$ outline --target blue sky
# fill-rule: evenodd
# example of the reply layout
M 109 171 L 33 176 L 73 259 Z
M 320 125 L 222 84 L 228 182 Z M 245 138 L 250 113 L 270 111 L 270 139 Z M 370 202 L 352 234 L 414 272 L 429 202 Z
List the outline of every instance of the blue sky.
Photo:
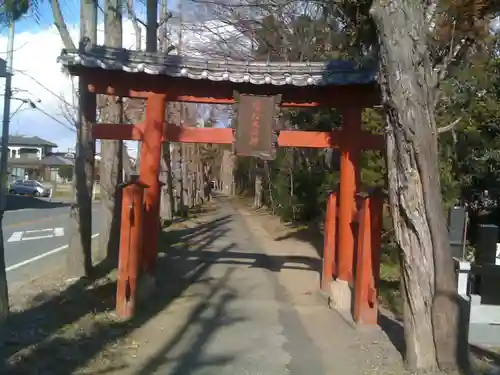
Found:
M 26 17 L 15 24 L 18 32 L 33 31 L 45 29 L 53 25 L 53 19 L 49 1 L 45 0 L 41 3 L 40 12 L 40 18 L 38 23 L 31 17 Z M 61 0 L 61 6 L 65 19 L 68 24 L 77 24 L 79 20 L 79 8 L 80 0 Z M 2 34 L 6 32 L 3 30 Z
M 61 73 L 61 69 L 57 62 L 57 57 L 63 47 L 58 33 L 53 24 L 53 19 L 49 1 L 44 0 L 40 9 L 40 17 L 38 22 L 31 17 L 27 17 L 17 22 L 14 52 L 14 73 L 13 84 L 14 96 L 20 99 L 28 99 L 36 102 L 37 110 L 23 104 L 11 119 L 10 134 L 31 135 L 38 136 L 58 144 L 61 150 L 65 150 L 74 146 L 75 135 L 62 113 L 76 110 L 64 103 L 72 103 L 74 87 L 70 79 Z M 62 11 L 71 34 L 76 42 L 78 36 L 79 6 L 81 0 L 61 0 Z M 124 47 L 131 48 L 134 44 L 133 28 L 130 22 L 124 21 Z M 0 28 L 0 57 L 4 58 L 7 47 L 7 28 Z M 140 18 L 144 18 L 145 12 L 140 0 L 134 0 L 139 6 L 136 10 Z M 20 101 L 13 100 L 11 104 L 11 114 L 19 107 Z M 176 8 L 178 0 L 169 0 L 169 7 Z M 4 80 L 0 78 L 0 93 L 4 91 Z M 0 100 L 0 112 L 3 108 L 3 100 Z M 101 26 L 99 38 L 103 37 Z M 195 12 L 186 12 L 192 17 Z M 103 17 L 101 11 L 99 19 Z
M 62 46 L 59 36 L 53 25 L 53 18 L 49 1 L 43 1 L 40 10 L 40 16 L 38 21 L 29 16 L 15 23 L 16 32 L 14 52 L 14 74 L 13 83 L 14 97 L 21 99 L 28 99 L 36 102 L 37 109 L 32 109 L 18 100 L 12 100 L 11 105 L 11 114 L 21 105 L 19 109 L 12 117 L 10 127 L 10 134 L 35 135 L 56 143 L 63 150 L 74 147 L 75 135 L 62 112 L 74 111 L 64 102 L 72 102 L 72 94 L 73 88 L 69 79 L 62 74 L 56 60 Z M 74 40 L 78 37 L 79 8 L 80 0 L 61 0 L 62 11 Z M 4 58 L 7 46 L 7 28 L 2 28 L 0 34 L 0 57 Z M 3 94 L 4 81 L 0 78 L 0 89 Z M 0 100 L 0 108 L 3 109 L 3 100 Z M 140 14 L 142 9 L 137 9 Z
M 43 0 L 40 9 L 40 19 L 38 23 L 31 17 L 27 17 L 16 25 L 20 32 L 25 31 L 32 31 L 49 27 L 53 25 L 53 19 L 49 0 Z M 68 25 L 69 24 L 75 25 L 79 22 L 80 0 L 60 0 L 61 9 Z M 145 8 L 142 0 L 136 0 L 135 2 L 136 13 L 140 16 L 145 14 Z M 175 9 L 178 5 L 178 0 L 169 0 L 168 3 L 169 9 Z M 99 12 L 99 18 L 102 18 L 102 12 Z
M 62 112 L 54 109 L 61 106 L 58 102 L 62 102 L 57 98 L 64 90 L 59 90 L 58 80 L 50 79 L 51 75 L 59 75 L 55 56 L 60 45 L 54 46 L 55 35 L 53 31 L 53 20 L 49 1 L 43 1 L 40 10 L 40 18 L 38 22 L 31 17 L 26 17 L 16 23 L 15 28 L 16 32 L 14 54 L 14 72 L 13 84 L 14 98 L 33 100 L 40 110 L 33 110 L 27 105 L 18 100 L 12 100 L 11 105 L 11 117 L 10 134 L 35 135 L 57 143 L 62 150 L 73 147 L 75 136 L 73 131 L 69 130 L 65 120 L 57 112 Z M 79 0 L 62 0 L 62 9 L 68 25 L 76 25 L 79 18 Z M 5 58 L 8 29 L 3 27 L 0 34 L 0 57 Z M 4 86 L 4 81 L 0 78 L 0 89 L 3 94 Z M 36 61 L 47 66 L 45 70 L 38 67 Z M 47 34 L 51 34 L 52 38 L 46 38 Z M 0 105 L 3 111 L 3 98 Z M 54 89 L 56 95 L 50 94 Z M 45 40 L 48 44 L 43 46 Z

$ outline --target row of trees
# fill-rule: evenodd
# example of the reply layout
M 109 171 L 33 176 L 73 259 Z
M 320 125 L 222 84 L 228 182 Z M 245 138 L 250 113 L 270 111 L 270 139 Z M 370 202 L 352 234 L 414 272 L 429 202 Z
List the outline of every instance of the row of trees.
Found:
M 454 267 L 449 246 L 443 202 L 469 196 L 474 189 L 488 187 L 494 174 L 491 164 L 484 163 L 496 158 L 493 113 L 497 107 L 496 79 L 484 75 L 497 73 L 493 57 L 497 51 L 489 26 L 496 13 L 494 4 L 477 1 L 468 2 L 448 1 L 412 2 L 403 0 L 342 2 L 322 1 L 298 2 L 263 1 L 258 2 L 209 1 L 214 14 L 223 25 L 230 25 L 246 38 L 235 55 L 250 47 L 250 58 L 278 60 L 323 60 L 340 57 L 362 60 L 376 59 L 379 65 L 379 81 L 383 100 L 381 109 L 365 110 L 364 127 L 386 134 L 385 160 L 379 155 L 366 152 L 363 156 L 363 181 L 366 185 L 383 184 L 387 174 L 394 240 L 399 250 L 405 300 L 404 318 L 407 353 L 406 359 L 410 367 L 452 369 L 469 365 L 460 319 L 461 312 L 456 293 Z M 243 187 L 254 186 L 256 207 L 262 204 L 261 197 L 267 197 L 267 204 L 286 219 L 310 219 L 318 216 L 324 205 L 327 191 L 337 186 L 338 175 L 325 167 L 332 162 L 331 155 L 311 150 L 280 150 L 277 160 L 272 163 L 259 165 L 253 160 L 239 160 L 236 178 Z M 286 112 L 287 127 L 327 130 L 339 126 L 339 114 L 332 110 Z M 480 147 L 470 151 L 469 146 L 475 143 Z M 266 187 L 265 194 L 261 193 L 261 187 Z
M 489 26 L 497 10 L 495 4 L 476 0 L 467 2 L 442 0 L 419 2 L 403 0 L 317 1 L 246 0 L 235 2 L 228 0 L 194 0 L 187 4 L 199 6 L 203 13 L 200 18 L 211 23 L 191 23 L 192 32 L 212 33 L 217 46 L 200 46 L 201 53 L 243 59 L 292 60 L 296 61 L 346 58 L 377 61 L 383 102 L 381 108 L 365 110 L 363 126 L 386 134 L 385 158 L 368 152 L 363 155 L 363 182 L 368 185 L 388 183 L 394 238 L 400 253 L 405 301 L 406 358 L 410 367 L 452 369 L 459 367 L 468 355 L 462 351 L 459 322 L 460 310 L 456 297 L 454 272 L 442 203 L 460 196 L 469 197 L 475 189 L 488 187 L 498 170 L 484 165 L 488 162 L 498 165 L 496 147 L 498 87 L 495 38 L 491 34 Z M 309 150 L 281 150 L 275 162 L 258 166 L 251 160 L 237 160 L 236 179 L 244 186 L 255 185 L 258 191 L 257 207 L 265 199 L 286 219 L 309 219 L 319 215 L 328 190 L 336 185 L 339 176 L 328 168 L 335 160 L 334 153 Z M 97 99 L 80 86 L 80 119 L 77 130 L 77 160 L 75 171 L 78 204 L 72 214 L 75 226 L 75 235 L 71 242 L 72 268 L 77 276 L 85 276 L 91 273 L 90 220 L 90 201 L 92 185 L 94 144 L 90 136 L 90 125 L 97 115 L 96 102 L 100 103 L 99 118 L 108 122 L 123 122 L 129 108 L 141 108 L 139 104 L 114 98 Z M 106 46 L 122 46 L 122 12 L 126 11 L 133 20 L 146 26 L 146 50 L 170 52 L 171 46 L 165 26 L 170 16 L 165 1 L 146 0 L 147 18 L 144 22 L 136 17 L 132 1 L 106 0 L 103 4 Z M 121 175 L 122 148 L 119 141 L 104 141 L 102 145 L 102 202 L 105 213 L 105 232 L 100 236 L 102 256 L 115 261 L 118 247 L 119 193 L 116 187 Z M 203 153 L 178 146 L 171 156 L 168 143 L 164 151 L 169 211 L 175 207 L 174 190 L 185 204 L 191 199 L 183 193 L 191 184 L 185 179 L 187 167 L 180 168 L 179 187 L 174 189 L 169 169 L 177 157 L 181 163 Z M 339 126 L 339 114 L 334 110 L 286 111 L 287 127 L 325 130 Z M 98 1 L 82 0 L 80 49 L 96 42 Z M 66 47 L 74 47 L 62 17 L 58 0 L 51 1 L 56 24 Z M 179 123 L 187 122 L 184 107 L 179 105 Z M 3 2 L 6 10 L 21 2 Z
M 443 130 L 438 138 L 441 188 L 445 210 L 459 201 L 468 205 L 473 216 L 489 213 L 496 216 L 496 211 L 487 210 L 480 198 L 486 189 L 494 201 L 498 201 L 498 190 L 495 183 L 500 177 L 500 164 L 498 148 L 500 85 L 500 68 L 497 49 L 494 44 L 487 58 L 474 61 L 455 69 L 453 74 L 443 85 L 443 98 L 437 109 L 437 124 Z M 312 150 L 280 149 L 276 160 L 266 165 L 250 159 L 239 159 L 235 177 L 240 190 L 254 194 L 256 171 L 262 172 L 256 179 L 261 179 L 265 190 L 261 200 L 255 205 L 259 207 L 266 205 L 285 220 L 307 221 L 322 217 L 326 204 L 327 192 L 338 187 L 339 177 L 338 153 Z M 288 127 L 323 131 L 331 127 L 340 128 L 339 112 L 327 110 L 303 111 L 289 111 L 286 116 Z M 386 166 L 381 153 L 366 150 L 362 155 L 362 166 L 361 181 L 362 189 L 385 185 Z M 365 109 L 363 116 L 363 129 L 379 133 L 383 131 L 383 108 Z
M 132 170 L 126 148 L 121 141 L 104 140 L 100 142 L 101 153 L 100 172 L 101 199 L 103 227 L 99 237 L 99 244 L 92 249 L 91 242 L 91 200 L 95 174 L 94 161 L 95 143 L 91 136 L 91 125 L 97 121 L 112 123 L 135 123 L 144 120 L 145 105 L 141 100 L 90 94 L 81 79 L 72 102 L 78 103 L 75 111 L 65 99 L 63 115 L 74 127 L 76 134 L 76 156 L 74 172 L 75 202 L 70 212 L 71 234 L 67 266 L 68 273 L 75 277 L 88 277 L 92 275 L 93 264 L 103 260 L 114 266 L 117 262 L 121 200 L 119 184 Z M 108 0 L 101 2 L 94 0 L 82 0 L 80 10 L 80 36 L 78 42 L 72 39 L 65 21 L 59 0 L 52 0 L 50 4 L 55 23 L 65 48 L 85 50 L 97 44 L 98 14 L 102 13 L 104 24 L 104 45 L 121 49 L 123 42 L 123 20 L 126 16 L 133 22 L 137 50 L 144 48 L 151 52 L 169 52 L 182 49 L 182 35 L 178 35 L 175 48 L 172 43 L 173 36 L 168 24 L 172 16 L 167 6 L 167 1 L 146 1 L 146 19 L 140 19 L 137 9 L 145 5 L 134 1 Z M 173 145 L 173 156 L 168 142 L 163 149 L 164 172 L 162 176 L 166 185 L 162 215 L 170 220 L 176 212 L 181 214 L 204 194 L 197 194 L 208 182 L 208 161 L 214 160 L 214 152 L 206 148 L 189 145 Z M 213 110 L 202 116 L 199 106 L 170 103 L 167 114 L 174 124 L 197 124 L 201 116 L 210 127 L 210 120 L 218 110 Z M 0 3 L 3 20 L 8 23 L 27 15 L 37 19 L 41 4 L 37 2 L 4 1 Z M 171 172 L 171 162 L 179 167 Z M 180 6 L 179 14 L 182 22 L 183 10 Z M 142 29 L 146 31 L 144 46 Z M 172 179 L 173 171 L 176 178 Z

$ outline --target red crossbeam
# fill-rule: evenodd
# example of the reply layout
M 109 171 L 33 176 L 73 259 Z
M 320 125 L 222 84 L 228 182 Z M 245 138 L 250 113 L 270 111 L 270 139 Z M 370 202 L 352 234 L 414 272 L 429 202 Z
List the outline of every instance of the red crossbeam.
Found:
M 189 143 L 224 144 L 231 144 L 233 141 L 233 133 L 231 128 L 201 128 L 169 126 L 164 135 L 163 141 Z M 281 147 L 327 148 L 330 147 L 339 147 L 341 131 L 326 132 L 310 131 L 288 130 L 282 130 L 279 135 L 278 144 Z M 142 140 L 143 130 L 143 124 L 106 124 L 102 123 L 93 125 L 92 132 L 94 139 L 123 140 Z M 370 149 L 381 150 L 384 146 L 384 141 L 383 136 L 364 132 L 359 140 L 362 149 Z

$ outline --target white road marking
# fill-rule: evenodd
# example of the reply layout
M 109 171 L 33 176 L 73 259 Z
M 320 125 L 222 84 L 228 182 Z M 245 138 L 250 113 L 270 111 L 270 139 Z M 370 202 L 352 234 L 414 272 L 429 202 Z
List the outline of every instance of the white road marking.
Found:
M 68 245 L 65 245 L 52 250 L 34 257 L 23 261 L 8 267 L 4 271 L 9 272 L 24 266 L 31 263 L 42 259 L 48 256 L 55 254 L 64 250 L 68 248 Z M 91 238 L 95 238 L 100 234 L 98 233 L 92 235 Z
M 55 230 L 52 228 L 47 228 L 49 229 L 44 229 L 28 230 L 24 231 L 24 233 L 36 233 L 49 232 Z
M 42 236 L 24 237 L 24 235 L 21 239 L 21 241 L 25 241 L 36 240 L 42 239 L 53 238 L 54 236 L 54 234 L 51 234 Z
M 17 213 L 22 212 L 33 211 L 38 210 L 40 209 L 34 208 L 26 208 L 22 209 L 19 209 L 15 210 L 5 211 L 4 215 L 8 215 Z
M 23 234 L 23 232 L 14 232 L 9 238 L 7 241 L 8 242 L 17 242 L 21 241 Z
M 59 227 L 57 228 L 51 228 L 43 229 L 29 230 L 17 232 L 14 232 L 11 236 L 7 241 L 11 243 L 14 242 L 27 241 L 32 240 L 45 239 L 55 237 L 60 237 L 64 236 L 64 228 Z M 26 234 L 43 234 L 36 236 L 26 236 Z

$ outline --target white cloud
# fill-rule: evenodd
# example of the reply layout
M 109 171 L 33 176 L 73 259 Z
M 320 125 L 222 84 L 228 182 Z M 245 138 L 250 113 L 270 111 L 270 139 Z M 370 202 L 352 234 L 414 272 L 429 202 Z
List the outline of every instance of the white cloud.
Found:
M 61 69 L 56 62 L 56 58 L 62 48 L 60 38 L 55 28 L 49 28 L 32 33 L 24 32 L 16 34 L 14 48 L 14 75 L 12 83 L 14 97 L 36 101 L 41 100 L 37 104 L 44 111 L 53 116 L 59 111 L 61 100 L 57 96 L 61 95 L 71 98 L 71 81 L 61 73 Z M 28 110 L 29 106 L 25 105 L 13 116 L 11 129 L 25 134 L 32 130 L 34 134 L 42 136 L 56 140 L 59 131 L 65 133 L 69 132 L 64 127 L 40 112 L 32 114 L 32 110 Z M 7 48 L 7 37 L 3 34 L 0 38 L 0 51 L 5 52 Z M 13 99 L 11 103 L 11 114 L 23 103 Z M 4 79 L 2 79 L 0 90 L 4 91 Z M 2 58 L 6 58 L 6 54 L 2 54 Z M 3 99 L 1 105 L 3 111 Z M 51 94 L 51 90 L 55 95 Z
M 11 115 L 22 105 L 12 118 L 11 127 L 11 133 L 17 132 L 27 135 L 37 135 L 56 142 L 63 148 L 68 148 L 74 146 L 74 133 L 63 125 L 68 122 L 62 114 L 61 108 L 64 101 L 72 103 L 72 98 L 74 85 L 71 78 L 62 73 L 60 64 L 56 62 L 63 46 L 59 33 L 55 27 L 35 30 L 17 33 L 15 37 L 14 57 L 13 61 L 14 75 L 12 84 L 14 97 L 21 99 L 29 99 L 35 101 L 40 110 L 30 109 L 28 105 L 16 100 L 11 101 Z M 134 41 L 133 30 L 130 22 L 124 22 L 124 45 L 132 48 Z M 0 35 L 0 57 L 6 58 L 7 42 L 7 35 Z M 76 42 L 78 37 L 78 27 L 70 27 L 70 33 Z M 3 95 L 4 87 L 4 79 L 0 79 L 0 89 Z M 103 32 L 101 27 L 99 39 L 103 40 Z M 0 110 L 3 110 L 3 100 L 0 100 Z
M 15 37 L 13 90 L 15 97 L 22 99 L 30 99 L 37 103 L 40 110 L 31 109 L 25 104 L 14 114 L 11 124 L 11 134 L 16 132 L 26 135 L 36 135 L 58 143 L 63 150 L 74 146 L 74 133 L 62 124 L 67 122 L 61 112 L 61 107 L 64 101 L 72 103 L 72 95 L 74 86 L 71 78 L 62 73 L 61 66 L 57 63 L 57 59 L 63 47 L 61 39 L 55 26 L 43 29 L 39 29 L 17 33 Z M 194 50 L 199 48 L 200 44 L 207 45 L 209 38 L 205 35 L 198 35 L 202 31 L 197 30 L 195 35 L 187 26 L 183 31 L 184 48 L 194 54 Z M 132 23 L 127 20 L 123 23 L 124 48 L 134 48 L 135 40 Z M 5 52 L 7 48 L 7 35 L 0 35 L 0 57 L 6 58 Z M 74 26 L 69 29 L 74 41 L 78 40 L 78 27 Z M 171 39 L 176 45 L 178 40 L 178 30 L 171 30 Z M 18 108 L 21 102 L 15 100 L 11 101 L 11 114 Z M 103 28 L 99 26 L 98 37 L 98 45 L 103 43 Z M 4 88 L 4 79 L 0 78 L 0 89 L 2 95 Z M 3 100 L 0 100 L 0 111 L 3 110 Z M 141 35 L 145 38 L 144 30 Z

